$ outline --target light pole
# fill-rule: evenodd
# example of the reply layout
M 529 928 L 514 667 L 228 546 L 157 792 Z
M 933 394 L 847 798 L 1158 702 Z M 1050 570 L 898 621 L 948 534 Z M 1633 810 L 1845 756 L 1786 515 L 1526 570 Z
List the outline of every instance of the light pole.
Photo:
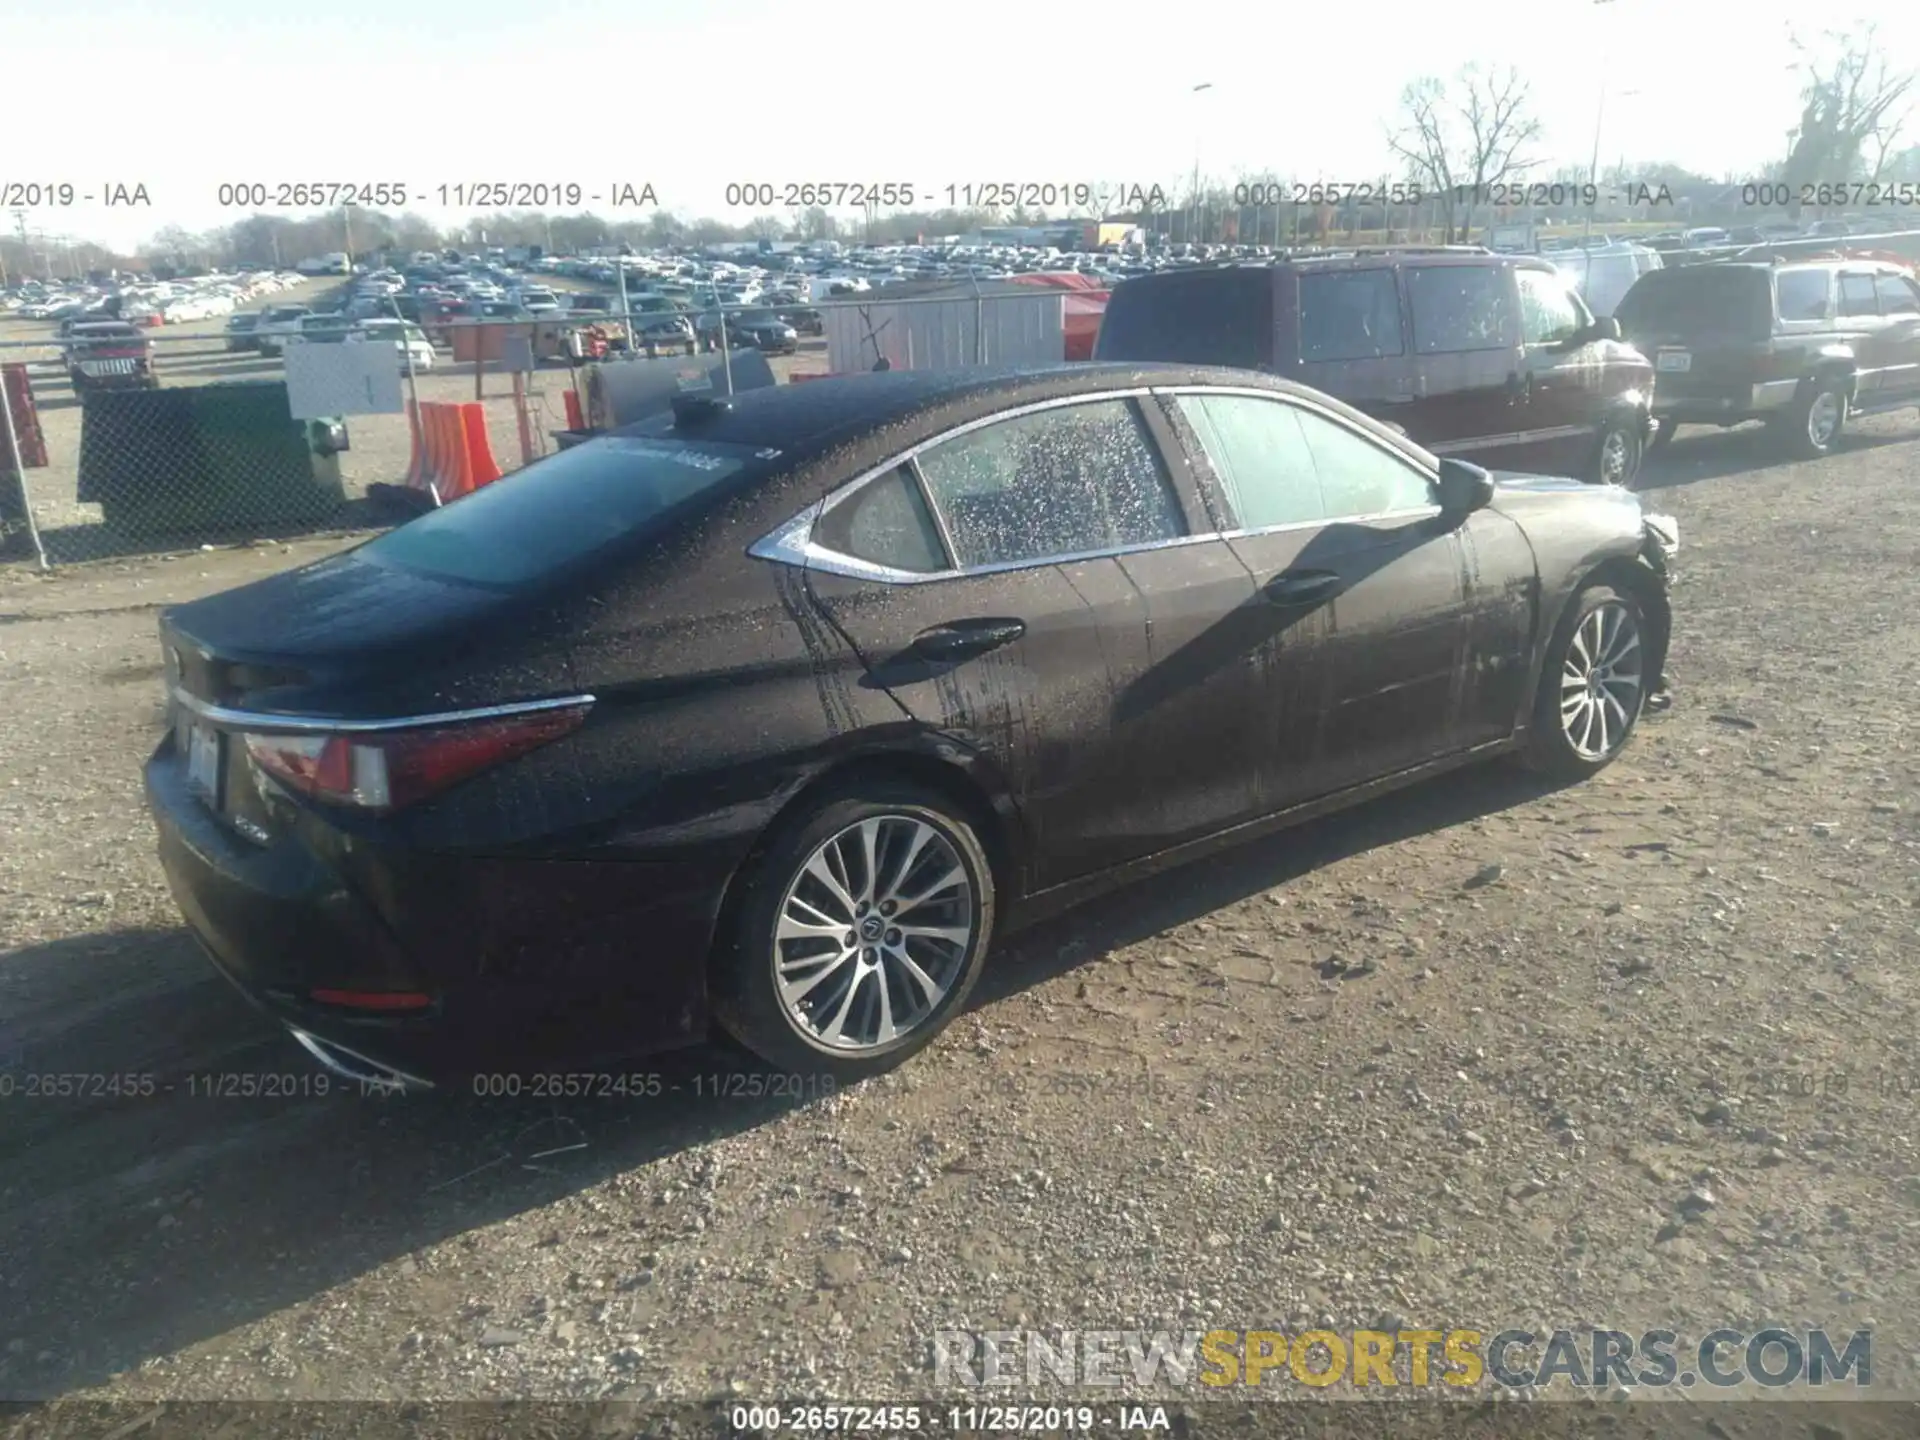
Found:
M 1200 206 L 1200 166 L 1202 135 L 1196 106 L 1193 173 L 1187 242 L 1194 243 Z M 1193 86 L 1190 93 L 1196 96 L 1213 88 L 1212 82 L 1202 82 Z
M 1593 198 L 1588 206 L 1582 241 L 1583 251 L 1590 241 L 1597 204 L 1597 172 L 1608 87 L 1610 56 L 1608 46 L 1601 46 L 1600 66 L 1601 82 L 1597 109 L 1588 185 Z M 1615 0 L 1590 0 L 1595 7 L 1610 4 Z
M 1592 156 L 1590 163 L 1588 186 L 1593 195 L 1588 208 L 1583 238 L 1583 249 L 1591 237 L 1597 203 L 1597 173 L 1607 92 L 1606 84 L 1603 78 L 1599 109 L 1597 113 Z M 1642 93 L 1637 89 L 1618 91 L 1618 98 L 1627 98 Z

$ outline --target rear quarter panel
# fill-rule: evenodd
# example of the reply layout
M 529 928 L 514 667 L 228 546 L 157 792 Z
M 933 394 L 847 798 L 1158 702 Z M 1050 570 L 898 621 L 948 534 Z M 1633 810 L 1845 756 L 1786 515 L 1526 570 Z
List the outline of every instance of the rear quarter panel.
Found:
M 566 824 L 568 853 L 607 858 L 688 860 L 731 871 L 803 786 L 854 755 L 912 743 L 906 712 L 869 678 L 858 654 L 810 602 L 801 569 L 748 555 L 748 547 L 815 498 L 830 466 L 817 466 L 734 499 L 682 536 L 635 555 L 586 588 L 568 609 L 569 653 L 580 687 L 599 697 L 591 723 L 567 748 L 598 783 L 575 800 Z

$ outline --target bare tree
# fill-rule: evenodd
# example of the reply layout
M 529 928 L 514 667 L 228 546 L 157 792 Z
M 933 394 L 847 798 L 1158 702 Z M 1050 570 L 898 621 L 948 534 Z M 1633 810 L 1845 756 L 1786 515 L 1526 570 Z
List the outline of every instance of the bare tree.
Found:
M 1782 176 L 1792 197 L 1790 212 L 1797 216 L 1800 187 L 1878 178 L 1885 167 L 1906 118 L 1915 81 L 1914 71 L 1892 66 L 1871 25 L 1852 35 L 1828 33 L 1813 45 L 1794 40 L 1803 79 L 1801 116 L 1790 134 L 1790 148 Z
M 1530 89 L 1512 68 L 1489 71 L 1468 65 L 1449 83 L 1430 76 L 1415 80 L 1403 90 L 1401 125 L 1388 133 L 1389 148 L 1407 164 L 1411 178 L 1437 197 L 1449 240 L 1470 236 L 1475 207 L 1488 187 L 1525 173 L 1537 162 L 1523 152 L 1540 138 L 1540 124 L 1530 113 Z
M 814 205 L 796 213 L 793 230 L 803 240 L 821 240 L 834 238 L 839 228 L 836 218 L 825 207 Z

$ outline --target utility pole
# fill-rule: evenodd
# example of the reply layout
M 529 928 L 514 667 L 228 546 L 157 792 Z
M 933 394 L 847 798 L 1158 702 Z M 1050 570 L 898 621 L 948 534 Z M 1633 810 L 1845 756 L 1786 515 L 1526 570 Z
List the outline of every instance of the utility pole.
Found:
M 1194 244 L 1197 236 L 1197 226 L 1200 210 L 1200 168 L 1202 137 L 1196 114 L 1194 161 L 1187 241 Z M 1213 88 L 1212 82 L 1202 82 L 1192 87 L 1191 94 L 1198 95 Z
M 1593 194 L 1593 202 L 1588 206 L 1582 240 L 1583 252 L 1590 243 L 1597 204 L 1597 171 L 1608 86 L 1610 56 L 1604 52 L 1609 47 L 1604 47 L 1598 68 L 1601 78 L 1600 94 L 1597 109 L 1588 185 Z M 1590 0 L 1595 7 L 1610 4 L 1614 0 Z

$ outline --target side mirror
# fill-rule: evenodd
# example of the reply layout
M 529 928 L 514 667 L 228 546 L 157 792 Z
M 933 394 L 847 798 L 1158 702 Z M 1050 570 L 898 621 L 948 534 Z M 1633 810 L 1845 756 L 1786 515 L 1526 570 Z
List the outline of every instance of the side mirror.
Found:
M 1604 316 L 1596 319 L 1592 327 L 1593 338 L 1600 340 L 1619 341 L 1622 337 L 1622 329 L 1617 319 L 1612 316 Z
M 1442 458 L 1439 467 L 1439 502 L 1444 515 L 1462 517 L 1489 506 L 1495 494 L 1495 484 L 1490 473 L 1482 467 L 1459 459 Z

